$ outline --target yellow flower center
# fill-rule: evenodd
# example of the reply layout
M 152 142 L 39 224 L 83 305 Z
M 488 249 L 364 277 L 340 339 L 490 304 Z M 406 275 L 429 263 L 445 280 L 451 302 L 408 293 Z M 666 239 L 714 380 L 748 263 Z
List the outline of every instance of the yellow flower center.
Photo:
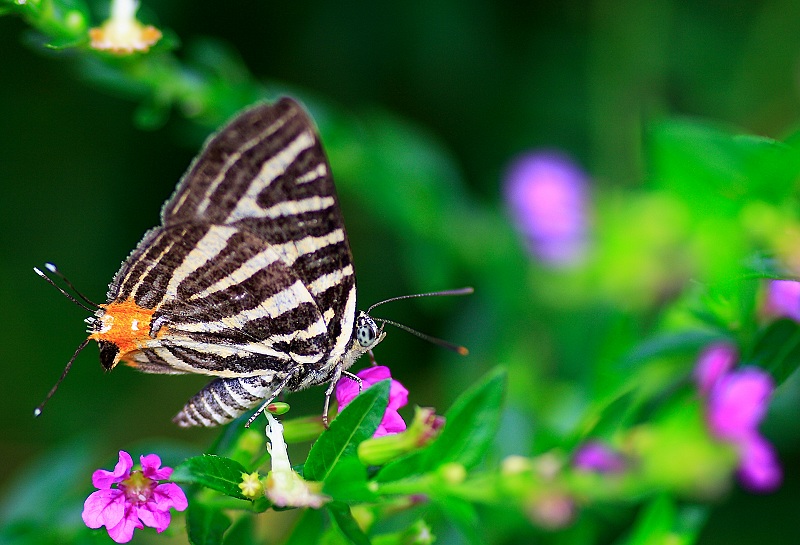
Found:
M 146 503 L 152 495 L 152 491 L 155 486 L 155 481 L 144 476 L 141 471 L 133 471 L 129 478 L 120 483 L 120 487 L 125 493 L 127 498 L 134 503 Z

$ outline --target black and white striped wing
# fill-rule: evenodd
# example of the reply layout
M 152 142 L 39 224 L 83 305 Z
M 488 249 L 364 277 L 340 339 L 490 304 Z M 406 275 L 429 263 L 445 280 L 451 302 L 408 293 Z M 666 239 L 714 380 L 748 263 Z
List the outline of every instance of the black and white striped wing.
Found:
M 351 342 L 355 313 L 355 279 L 351 255 L 329 167 L 313 123 L 298 104 L 287 98 L 275 104 L 259 106 L 240 115 L 209 141 L 162 210 L 163 225 L 149 233 L 118 272 L 109 290 L 109 301 L 133 300 L 140 307 L 153 310 L 148 345 L 127 359 L 145 371 L 161 373 L 195 372 L 221 377 L 195 396 L 176 418 L 181 425 L 210 425 L 229 421 L 273 394 L 277 384 L 301 365 L 300 379 L 288 385 L 294 388 L 323 381 L 341 360 Z
M 263 105 L 243 113 L 211 140 L 191 167 L 162 211 L 162 222 L 166 226 L 198 220 L 215 224 L 227 225 L 250 232 L 270 244 L 309 290 L 328 324 L 330 338 L 337 339 L 344 333 L 349 337 L 351 329 L 341 329 L 346 307 L 351 306 L 355 314 L 355 280 L 350 249 L 330 169 L 314 125 L 301 106 L 291 99 L 284 98 L 273 105 Z

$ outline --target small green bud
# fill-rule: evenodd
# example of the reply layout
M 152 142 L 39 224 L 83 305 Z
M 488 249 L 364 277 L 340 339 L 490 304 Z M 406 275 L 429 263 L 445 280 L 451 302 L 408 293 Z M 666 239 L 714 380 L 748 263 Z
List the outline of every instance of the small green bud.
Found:
M 280 416 L 287 413 L 291 409 L 288 403 L 282 402 L 272 402 L 266 407 L 266 411 L 274 415 Z

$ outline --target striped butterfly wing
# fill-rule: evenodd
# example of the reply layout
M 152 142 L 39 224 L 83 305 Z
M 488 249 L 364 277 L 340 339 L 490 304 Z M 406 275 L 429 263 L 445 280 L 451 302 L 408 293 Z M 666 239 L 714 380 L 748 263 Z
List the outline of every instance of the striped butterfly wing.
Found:
M 201 373 L 220 377 L 191 399 L 175 419 L 181 425 L 213 425 L 229 421 L 285 388 L 295 389 L 328 380 L 350 346 L 355 316 L 355 282 L 350 251 L 327 161 L 311 120 L 293 100 L 283 99 L 273 106 L 259 106 L 242 114 L 209 141 L 162 210 L 163 226 L 152 230 L 123 265 L 111 285 L 106 312 L 131 309 L 143 332 L 129 351 L 116 339 L 100 340 L 102 363 L 110 369 L 120 358 L 148 373 Z

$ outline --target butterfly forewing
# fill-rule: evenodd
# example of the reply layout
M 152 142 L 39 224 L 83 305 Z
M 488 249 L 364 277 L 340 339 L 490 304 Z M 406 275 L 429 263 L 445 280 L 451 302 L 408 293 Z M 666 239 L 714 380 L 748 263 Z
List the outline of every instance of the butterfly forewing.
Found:
M 296 102 L 284 98 L 274 105 L 263 105 L 243 113 L 209 141 L 162 210 L 162 226 L 150 231 L 118 272 L 110 287 L 107 314 L 117 313 L 113 327 L 99 317 L 97 324 L 111 331 L 92 334 L 100 342 L 103 364 L 110 368 L 120 359 L 149 372 L 166 373 L 194 372 L 221 377 L 193 398 L 176 420 L 183 425 L 214 425 L 238 416 L 281 387 L 297 388 L 325 381 L 342 360 L 351 343 L 355 316 L 355 280 L 351 255 L 329 167 L 312 122 Z M 134 339 L 113 336 L 120 324 L 130 325 Z

